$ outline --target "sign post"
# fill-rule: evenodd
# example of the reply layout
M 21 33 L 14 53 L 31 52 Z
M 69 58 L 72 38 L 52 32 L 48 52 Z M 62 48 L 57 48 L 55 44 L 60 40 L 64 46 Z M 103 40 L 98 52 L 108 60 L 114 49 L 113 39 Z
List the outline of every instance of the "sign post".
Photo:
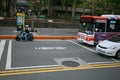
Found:
M 25 14 L 23 13 L 17 13 L 17 31 L 22 31 L 25 27 Z

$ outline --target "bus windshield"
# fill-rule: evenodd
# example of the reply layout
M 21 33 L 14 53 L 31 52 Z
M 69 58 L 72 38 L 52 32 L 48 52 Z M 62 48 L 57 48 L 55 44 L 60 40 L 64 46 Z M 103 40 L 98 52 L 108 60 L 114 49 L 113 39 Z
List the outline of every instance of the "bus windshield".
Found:
M 93 25 L 95 24 L 91 23 L 86 23 L 84 22 L 80 24 L 80 30 L 79 31 L 84 33 L 91 34 L 92 36 L 93 32 Z

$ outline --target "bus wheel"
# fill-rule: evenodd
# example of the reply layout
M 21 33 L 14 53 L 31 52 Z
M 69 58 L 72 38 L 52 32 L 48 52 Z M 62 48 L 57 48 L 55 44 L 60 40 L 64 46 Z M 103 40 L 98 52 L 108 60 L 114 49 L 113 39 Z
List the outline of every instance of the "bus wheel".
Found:
M 118 52 L 117 50 L 116 57 L 118 59 L 120 59 L 120 49 Z

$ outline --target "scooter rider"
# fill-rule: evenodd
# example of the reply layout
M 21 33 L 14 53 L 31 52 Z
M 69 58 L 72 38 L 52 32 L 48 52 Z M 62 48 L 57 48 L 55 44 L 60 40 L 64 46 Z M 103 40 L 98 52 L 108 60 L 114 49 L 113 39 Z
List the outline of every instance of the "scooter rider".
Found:
M 24 37 L 25 37 L 25 40 L 28 40 L 29 31 L 29 27 L 30 26 L 26 25 Z

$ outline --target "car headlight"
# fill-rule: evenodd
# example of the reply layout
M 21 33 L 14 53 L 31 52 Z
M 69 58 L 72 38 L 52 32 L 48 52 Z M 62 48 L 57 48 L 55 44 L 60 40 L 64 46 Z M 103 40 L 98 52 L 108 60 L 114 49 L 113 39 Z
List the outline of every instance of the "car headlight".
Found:
M 117 47 L 115 46 L 110 46 L 112 47 L 108 47 L 108 49 L 115 49 Z

